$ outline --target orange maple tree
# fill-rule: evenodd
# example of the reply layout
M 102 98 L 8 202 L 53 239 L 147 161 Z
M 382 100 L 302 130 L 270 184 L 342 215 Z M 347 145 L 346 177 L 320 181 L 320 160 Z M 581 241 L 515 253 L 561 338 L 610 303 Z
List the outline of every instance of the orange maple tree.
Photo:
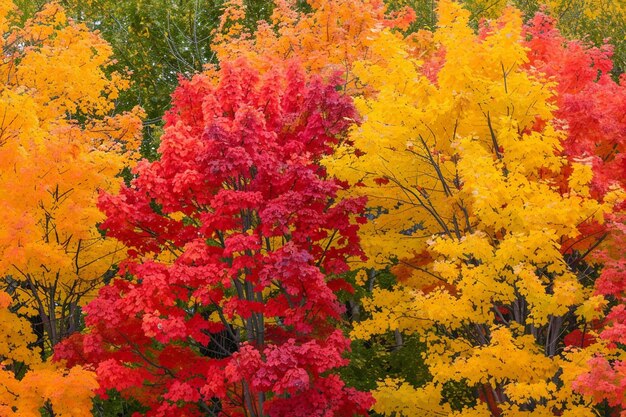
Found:
M 114 191 L 118 185 L 115 177 L 130 161 L 137 146 L 141 129 L 141 109 L 122 114 L 114 114 L 116 98 L 121 90 L 128 87 L 128 82 L 118 73 L 107 74 L 107 68 L 112 62 L 111 48 L 101 37 L 83 25 L 68 19 L 63 9 L 56 3 L 49 4 L 21 27 L 16 22 L 16 8 L 10 0 L 2 0 L 0 4 L 0 45 L 4 53 L 0 64 L 0 75 L 4 81 L 0 89 L 0 191 L 2 197 L 0 219 L 0 286 L 14 298 L 14 307 L 20 314 L 33 317 L 41 347 L 54 345 L 64 336 L 76 330 L 80 319 L 80 305 L 92 289 L 100 284 L 104 275 L 112 266 L 122 248 L 115 242 L 105 241 L 95 226 L 103 217 L 95 206 L 99 190 Z

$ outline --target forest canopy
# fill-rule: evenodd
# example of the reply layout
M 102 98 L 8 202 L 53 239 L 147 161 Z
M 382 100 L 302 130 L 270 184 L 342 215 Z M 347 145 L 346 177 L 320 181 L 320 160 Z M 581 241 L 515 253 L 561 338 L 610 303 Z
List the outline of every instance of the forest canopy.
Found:
M 424 417 L 626 417 L 626 74 L 626 3 L 620 1 L 384 0 L 0 0 L 0 42 L 2 46 L 0 108 L 0 416 L 189 417 L 350 417 L 355 416 Z

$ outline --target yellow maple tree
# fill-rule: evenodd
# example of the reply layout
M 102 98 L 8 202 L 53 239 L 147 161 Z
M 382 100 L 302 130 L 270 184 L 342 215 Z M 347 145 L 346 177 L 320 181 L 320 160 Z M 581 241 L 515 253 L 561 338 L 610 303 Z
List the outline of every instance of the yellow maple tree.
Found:
M 365 307 L 372 317 L 356 326 L 353 336 L 364 339 L 390 331 L 420 335 L 426 346 L 423 358 L 433 379 L 419 388 L 399 379 L 383 380 L 375 392 L 375 410 L 386 415 L 437 416 L 594 416 L 590 401 L 573 392 L 572 383 L 590 357 L 604 347 L 599 343 L 583 348 L 564 349 L 563 336 L 579 326 L 586 328 L 601 315 L 607 300 L 594 294 L 588 271 L 576 269 L 579 260 L 562 244 L 581 237 L 580 225 L 601 220 L 623 196 L 617 188 L 599 202 L 590 197 L 591 167 L 582 162 L 569 163 L 560 153 L 567 129 L 554 115 L 554 84 L 542 74 L 525 67 L 528 60 L 523 42 L 521 13 L 513 8 L 505 9 L 502 16 L 475 33 L 469 23 L 471 14 L 454 1 L 440 0 L 438 27 L 432 36 L 423 34 L 406 39 L 385 30 L 371 44 L 369 58 L 354 63 L 355 78 L 375 93 L 355 99 L 364 120 L 349 136 L 355 146 L 340 146 L 336 155 L 324 162 L 330 173 L 357 185 L 350 192 L 368 196 L 371 221 L 360 230 L 371 268 L 397 262 L 408 272 L 393 289 L 375 288 Z M 474 391 L 477 402 L 454 403 L 448 394 L 452 385 Z M 564 185 L 557 180 L 568 163 L 572 171 Z
M 4 81 L 0 88 L 0 202 L 0 272 L 2 286 L 15 299 L 18 313 L 35 317 L 34 323 L 42 328 L 39 344 L 55 345 L 64 335 L 76 330 L 80 315 L 79 307 L 91 291 L 101 283 L 104 275 L 116 261 L 121 248 L 118 243 L 104 240 L 96 226 L 103 217 L 96 207 L 99 190 L 114 191 L 118 185 L 117 175 L 134 157 L 140 138 L 142 110 L 138 108 L 123 114 L 115 114 L 115 101 L 120 91 L 129 85 L 119 73 L 107 74 L 107 67 L 112 63 L 111 48 L 103 39 L 84 25 L 68 19 L 62 7 L 55 3 L 48 4 L 33 18 L 20 27 L 15 18 L 17 11 L 11 0 L 1 0 L 0 5 L 0 39 L 3 55 L 0 65 L 0 75 Z

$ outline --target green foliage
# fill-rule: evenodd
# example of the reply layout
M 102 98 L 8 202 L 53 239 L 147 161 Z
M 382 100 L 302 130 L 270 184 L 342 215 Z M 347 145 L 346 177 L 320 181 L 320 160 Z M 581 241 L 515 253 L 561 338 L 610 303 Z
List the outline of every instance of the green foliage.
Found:
M 136 400 L 122 398 L 118 391 L 112 390 L 107 391 L 107 398 L 96 397 L 92 411 L 93 417 L 130 417 L 136 412 L 145 412 L 146 408 L 141 406 Z
M 342 377 L 347 384 L 361 390 L 373 390 L 376 386 L 376 382 L 387 377 L 401 378 L 415 386 L 419 386 L 426 382 L 430 379 L 427 368 L 416 353 L 425 352 L 425 346 L 416 335 L 400 336 L 390 332 L 367 341 L 357 340 L 352 343 L 352 351 L 350 355 L 350 364 L 342 372 Z
M 475 389 L 467 384 L 465 380 L 461 381 L 449 381 L 444 384 L 442 390 L 442 396 L 450 405 L 452 410 L 460 411 L 465 407 L 474 407 L 477 403 L 475 396 Z

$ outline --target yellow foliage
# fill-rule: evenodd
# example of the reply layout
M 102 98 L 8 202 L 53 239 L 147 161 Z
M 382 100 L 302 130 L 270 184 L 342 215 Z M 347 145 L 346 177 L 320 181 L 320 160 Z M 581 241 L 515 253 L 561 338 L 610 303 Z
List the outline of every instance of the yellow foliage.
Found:
M 13 361 L 21 362 L 28 366 L 39 364 L 41 361 L 37 353 L 28 347 L 28 346 L 36 341 L 36 339 L 30 328 L 30 323 L 24 319 L 17 316 L 10 311 L 9 307 L 12 301 L 10 296 L 6 293 L 0 290 L 0 323 L 2 323 L 2 337 L 0 337 L 0 359 L 5 358 L 9 358 Z
M 387 415 L 391 415 L 395 414 L 410 417 L 426 417 L 444 415 L 450 414 L 450 409 L 447 405 L 441 406 L 441 392 L 439 388 L 433 384 L 429 384 L 417 390 L 409 384 L 399 380 L 387 379 L 378 384 L 378 387 L 374 394 L 377 404 L 377 411 Z
M 592 322 L 595 320 L 601 319 L 604 315 L 604 310 L 608 304 L 608 300 L 603 297 L 599 295 L 595 295 L 587 298 L 576 310 L 576 315 L 581 318 L 588 322 Z

